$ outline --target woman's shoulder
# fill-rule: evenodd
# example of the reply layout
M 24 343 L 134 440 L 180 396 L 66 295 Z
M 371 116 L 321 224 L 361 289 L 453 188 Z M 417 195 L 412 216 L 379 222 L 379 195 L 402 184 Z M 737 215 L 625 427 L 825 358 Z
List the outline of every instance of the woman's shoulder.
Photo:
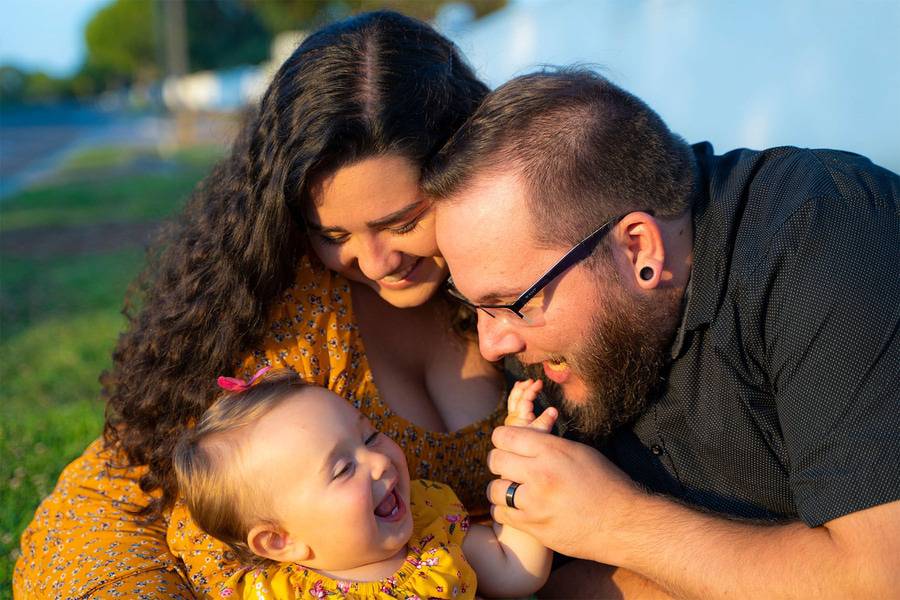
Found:
M 237 371 L 240 376 L 249 376 L 263 366 L 293 369 L 310 383 L 326 387 L 344 396 L 347 389 L 354 390 L 367 385 L 368 368 L 363 359 L 364 352 L 352 306 L 350 285 L 346 280 L 325 267 L 313 257 L 304 257 L 298 265 L 295 281 L 273 305 L 262 337 L 243 359 Z

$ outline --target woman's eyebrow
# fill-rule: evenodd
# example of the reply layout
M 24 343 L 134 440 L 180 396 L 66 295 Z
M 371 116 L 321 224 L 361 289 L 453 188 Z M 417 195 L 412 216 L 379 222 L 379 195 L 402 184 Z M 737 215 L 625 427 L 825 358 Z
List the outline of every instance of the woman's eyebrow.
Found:
M 332 227 L 324 228 L 319 224 L 307 221 L 307 229 L 319 233 L 346 233 L 346 230 L 340 227 Z
M 408 216 L 409 212 L 423 204 L 425 201 L 420 199 L 415 201 L 400 209 L 390 214 L 375 220 L 366 222 L 367 226 L 374 229 L 379 229 L 392 224 Z

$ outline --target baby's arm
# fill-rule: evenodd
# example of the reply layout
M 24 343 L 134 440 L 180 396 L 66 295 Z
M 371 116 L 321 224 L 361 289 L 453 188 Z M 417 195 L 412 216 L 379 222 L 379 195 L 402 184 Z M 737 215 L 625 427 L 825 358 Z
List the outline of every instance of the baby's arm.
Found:
M 492 527 L 472 525 L 463 543 L 464 554 L 478 575 L 478 595 L 512 597 L 528 596 L 540 588 L 546 581 L 550 571 L 552 552 L 528 534 L 508 526 L 494 523 Z M 508 415 L 505 422 L 506 426 L 530 426 L 548 432 L 556 420 L 558 414 L 555 408 L 548 408 L 536 420 L 533 411 L 533 402 L 542 386 L 540 381 L 525 380 L 516 383 L 508 398 Z

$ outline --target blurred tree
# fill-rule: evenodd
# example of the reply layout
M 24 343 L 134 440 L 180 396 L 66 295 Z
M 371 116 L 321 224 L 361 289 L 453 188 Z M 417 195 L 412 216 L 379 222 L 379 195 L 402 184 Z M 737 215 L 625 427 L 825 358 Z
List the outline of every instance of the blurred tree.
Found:
M 88 23 L 85 32 L 87 54 L 82 73 L 108 88 L 140 81 L 149 81 L 158 77 L 160 72 L 157 63 L 157 45 L 154 27 L 154 13 L 153 0 L 115 0 L 97 12 Z
M 254 64 L 267 60 L 272 36 L 290 30 L 310 30 L 350 14 L 379 9 L 392 9 L 423 20 L 431 20 L 446 0 L 187 0 L 185 4 L 189 71 L 219 69 L 245 64 Z M 6 103 L 89 97 L 110 89 L 155 81 L 163 74 L 161 45 L 164 37 L 159 30 L 163 0 L 112 0 L 90 19 L 85 30 L 87 56 L 79 72 L 69 79 L 57 79 L 40 72 L 29 73 L 10 65 L 0 66 L 0 100 Z M 508 0 L 467 0 L 478 17 L 503 7 Z
M 41 71 L 26 71 L 13 65 L 0 65 L 0 102 L 4 105 L 10 105 L 39 102 L 52 102 L 69 99 L 75 95 L 69 78 L 58 78 Z
M 94 15 L 88 24 L 85 33 L 87 49 L 87 57 L 81 73 L 81 87 L 87 89 L 92 82 L 106 88 L 158 79 L 161 74 L 159 45 L 162 39 L 156 27 L 161 14 L 160 6 L 154 4 L 166 0 L 115 0 Z M 268 57 L 271 34 L 257 14 L 237 0 L 208 0 L 185 2 L 189 67 L 191 71 L 224 68 L 241 64 L 260 62 Z
M 22 102 L 24 95 L 26 73 L 20 69 L 12 65 L 2 65 L 0 68 L 0 103 L 5 104 L 16 104 Z
M 327 5 L 334 4 L 334 0 L 309 0 L 301 2 L 289 0 L 242 0 L 244 6 L 256 13 L 271 33 L 278 33 L 284 31 L 309 29 L 313 26 L 319 13 L 325 9 Z
M 189 66 L 191 71 L 224 68 L 246 64 L 256 64 L 268 59 L 272 34 L 258 14 L 237 0 L 186 1 Z
M 453 0 L 255 0 L 242 0 L 243 4 L 254 10 L 272 33 L 293 30 L 310 30 L 350 14 L 380 9 L 391 9 L 424 20 L 431 20 L 441 6 Z M 474 9 L 477 18 L 506 6 L 507 0 L 468 0 L 464 2 Z

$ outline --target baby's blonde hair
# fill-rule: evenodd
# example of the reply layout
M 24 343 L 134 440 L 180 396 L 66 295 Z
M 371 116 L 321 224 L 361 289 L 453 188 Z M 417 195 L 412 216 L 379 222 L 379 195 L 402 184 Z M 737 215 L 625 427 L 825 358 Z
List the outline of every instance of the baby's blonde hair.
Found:
M 296 373 L 286 369 L 269 373 L 247 390 L 227 393 L 220 397 L 207 409 L 196 426 L 182 434 L 174 449 L 173 463 L 179 489 L 195 522 L 203 531 L 227 544 L 243 564 L 259 564 L 267 561 L 253 553 L 247 543 L 247 536 L 252 526 L 261 522 L 274 522 L 272 516 L 260 511 L 261 507 L 267 506 L 269 495 L 263 492 L 260 484 L 247 475 L 241 465 L 242 446 L 237 433 L 242 429 L 256 422 L 306 385 Z

